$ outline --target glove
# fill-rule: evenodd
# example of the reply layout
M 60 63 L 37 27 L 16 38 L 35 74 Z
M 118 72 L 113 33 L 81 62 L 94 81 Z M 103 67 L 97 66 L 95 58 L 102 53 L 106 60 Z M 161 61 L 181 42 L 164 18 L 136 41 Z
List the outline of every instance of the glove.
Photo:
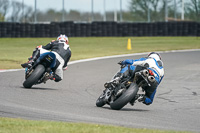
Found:
M 119 65 L 123 65 L 123 61 L 119 61 L 118 63 Z
M 125 67 L 126 66 L 123 62 L 125 61 L 121 61 L 117 63 L 120 65 L 121 65 L 121 69 Z
M 35 48 L 41 49 L 42 47 L 42 45 L 40 45 Z

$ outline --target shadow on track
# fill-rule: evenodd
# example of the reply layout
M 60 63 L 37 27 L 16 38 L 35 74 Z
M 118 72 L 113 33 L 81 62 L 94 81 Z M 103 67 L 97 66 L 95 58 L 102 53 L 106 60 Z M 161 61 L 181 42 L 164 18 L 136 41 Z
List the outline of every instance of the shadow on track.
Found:
M 56 89 L 51 88 L 47 88 L 35 87 L 29 88 L 25 88 L 21 86 L 20 88 L 30 90 L 58 90 Z
M 118 111 L 134 111 L 137 112 L 135 111 L 140 112 L 145 112 L 150 110 L 141 109 L 127 108 L 123 108 L 120 110 L 115 110 Z M 109 107 L 101 107 L 101 108 L 110 110 L 114 110 Z

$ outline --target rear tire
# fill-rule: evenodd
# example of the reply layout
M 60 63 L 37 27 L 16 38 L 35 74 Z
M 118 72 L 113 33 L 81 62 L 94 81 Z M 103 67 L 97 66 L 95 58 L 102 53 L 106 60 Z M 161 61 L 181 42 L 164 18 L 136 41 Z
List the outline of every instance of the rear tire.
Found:
M 113 102 L 111 104 L 110 102 L 110 107 L 115 110 L 120 110 L 122 108 L 135 97 L 139 89 L 137 85 L 138 84 L 132 83 L 130 87 L 117 99 Z
M 42 76 L 45 71 L 45 67 L 43 65 L 39 64 L 28 78 L 24 81 L 23 86 L 26 88 L 31 88 L 36 82 L 37 84 L 37 82 L 41 76 Z

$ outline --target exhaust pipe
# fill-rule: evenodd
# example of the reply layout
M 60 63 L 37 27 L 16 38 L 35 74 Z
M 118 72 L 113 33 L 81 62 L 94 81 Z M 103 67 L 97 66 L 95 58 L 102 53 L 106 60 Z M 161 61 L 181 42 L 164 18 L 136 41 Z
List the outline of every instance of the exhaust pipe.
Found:
M 149 73 L 148 70 L 144 69 L 146 70 L 143 70 L 143 75 L 147 77 L 148 75 L 149 77 Z
M 148 76 L 148 80 L 151 82 L 154 82 L 155 81 L 155 77 L 153 76 Z

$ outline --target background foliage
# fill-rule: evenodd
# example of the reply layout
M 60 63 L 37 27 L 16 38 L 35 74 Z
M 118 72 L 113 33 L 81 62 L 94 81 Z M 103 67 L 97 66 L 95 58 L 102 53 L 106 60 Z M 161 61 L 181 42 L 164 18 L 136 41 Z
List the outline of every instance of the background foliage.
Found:
M 129 0 L 129 3 L 128 10 L 122 12 L 123 16 L 123 21 L 127 22 L 128 21 L 147 22 L 149 16 L 150 21 L 153 22 L 160 21 L 164 21 L 165 19 L 165 7 L 166 1 L 167 1 L 168 10 L 168 14 L 169 20 L 180 20 L 181 16 L 181 6 L 182 0 L 135 0 Z M 31 6 L 24 5 L 24 13 L 22 7 L 23 7 L 22 3 L 12 0 L 0 0 L 0 21 L 21 22 L 34 22 L 34 7 L 29 7 Z M 190 21 L 196 21 L 200 22 L 200 0 L 185 0 L 185 20 Z M 43 11 L 37 10 L 38 15 L 37 13 L 38 22 L 56 21 L 57 22 L 62 20 L 62 10 L 58 11 L 57 11 L 53 9 L 48 9 L 47 11 Z M 71 10 L 68 12 L 65 11 L 65 21 L 91 21 L 91 13 L 89 12 L 83 12 L 76 10 Z M 103 21 L 103 14 L 102 14 L 98 12 L 94 12 L 94 21 Z M 109 10 L 106 14 L 107 21 L 113 21 L 114 19 L 114 13 L 110 11 Z M 10 14 L 8 13 L 11 12 Z

